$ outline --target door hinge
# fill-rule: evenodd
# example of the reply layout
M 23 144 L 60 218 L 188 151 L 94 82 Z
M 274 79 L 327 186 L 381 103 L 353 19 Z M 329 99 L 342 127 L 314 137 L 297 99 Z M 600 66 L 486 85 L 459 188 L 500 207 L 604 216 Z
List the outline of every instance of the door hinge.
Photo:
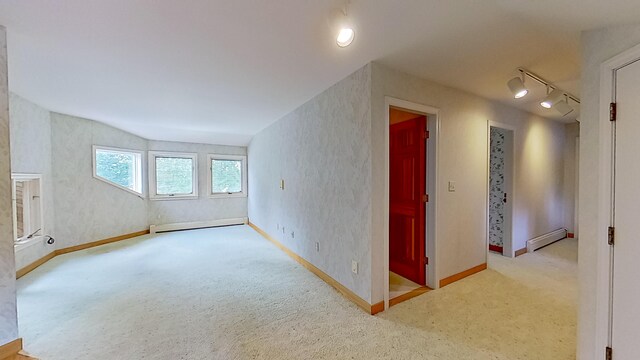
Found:
M 423 134 L 423 139 L 429 139 L 430 134 L 429 131 L 425 131 Z
M 615 241 L 615 227 L 608 227 L 608 244 L 610 245 L 614 245 Z
M 429 196 L 428 194 L 424 194 L 422 197 L 423 202 L 426 203 L 429 201 Z
M 428 265 L 429 263 L 429 258 L 427 257 L 424 258 L 425 265 Z
M 612 360 L 612 348 L 610 347 L 606 347 L 605 352 L 605 360 Z
M 616 121 L 617 119 L 617 103 L 613 102 L 611 103 L 610 104 L 610 121 Z

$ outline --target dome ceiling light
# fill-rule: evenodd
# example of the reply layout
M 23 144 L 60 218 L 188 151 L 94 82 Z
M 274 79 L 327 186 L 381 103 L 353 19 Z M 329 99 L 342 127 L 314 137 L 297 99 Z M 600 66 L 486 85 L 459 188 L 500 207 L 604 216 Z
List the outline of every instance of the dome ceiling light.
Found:
M 340 18 L 338 22 L 339 26 L 339 30 L 336 39 L 336 43 L 339 47 L 344 48 L 350 45 L 353 41 L 355 37 L 355 31 L 351 20 L 348 15 L 348 9 L 349 1 L 347 1 L 344 6 L 339 16 Z

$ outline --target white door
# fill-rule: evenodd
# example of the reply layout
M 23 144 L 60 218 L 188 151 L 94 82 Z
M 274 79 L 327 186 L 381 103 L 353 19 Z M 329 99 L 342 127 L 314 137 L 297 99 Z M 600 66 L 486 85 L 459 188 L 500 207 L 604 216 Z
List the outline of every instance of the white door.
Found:
M 616 136 L 615 199 L 614 216 L 615 233 L 612 304 L 612 338 L 613 358 L 622 360 L 629 359 L 638 359 L 640 355 L 640 277 L 640 133 L 640 60 L 618 70 L 616 76 L 616 99 L 617 107 Z

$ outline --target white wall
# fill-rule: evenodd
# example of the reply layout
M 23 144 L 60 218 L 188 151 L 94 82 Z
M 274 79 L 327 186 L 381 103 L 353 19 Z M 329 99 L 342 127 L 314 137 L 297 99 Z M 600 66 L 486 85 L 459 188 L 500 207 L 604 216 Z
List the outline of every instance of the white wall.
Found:
M 135 195 L 93 178 L 92 157 L 92 145 L 98 145 L 139 150 L 146 150 L 147 143 L 145 139 L 94 121 L 56 113 L 52 113 L 52 136 L 55 218 L 56 223 L 55 228 L 57 247 L 62 248 L 143 230 L 148 228 L 147 215 L 147 201 Z
M 564 184 L 563 188 L 564 198 L 564 220 L 566 228 L 569 232 L 574 233 L 577 231 L 575 224 L 575 202 L 577 194 L 576 181 L 576 171 L 578 167 L 576 161 L 576 143 L 578 140 L 580 128 L 579 123 L 575 122 L 570 124 L 565 124 L 564 155 L 565 160 L 564 165 Z
M 247 217 L 247 197 L 223 198 L 209 198 L 208 179 L 209 167 L 207 161 L 208 154 L 242 155 L 246 155 L 247 151 L 246 147 L 227 146 L 215 145 L 160 141 L 149 141 L 148 150 L 167 151 L 198 153 L 198 199 L 180 200 L 149 200 L 148 223 L 154 225 L 167 224 L 185 222 L 203 221 Z
M 51 133 L 51 120 L 49 111 L 15 94 L 10 93 L 9 101 L 11 138 L 11 157 L 12 173 L 20 173 L 41 174 L 43 191 L 42 198 L 43 202 L 44 224 L 45 234 L 55 237 L 55 224 L 54 211 Z M 42 239 L 36 243 L 16 250 L 16 268 L 19 269 L 41 258 L 55 250 L 55 245 L 49 245 Z
M 249 144 L 249 216 L 251 221 L 281 242 L 290 249 L 313 264 L 367 301 L 371 302 L 371 255 L 370 251 L 371 223 L 370 95 L 370 81 L 371 67 L 367 65 L 309 101 L 256 135 Z M 359 275 L 354 275 L 351 271 L 351 260 L 359 261 Z M 285 179 L 285 191 L 279 189 L 279 179 Z M 320 243 L 320 252 L 315 251 L 315 242 Z M 278 224 L 285 227 L 286 233 L 278 229 Z M 295 238 L 290 237 L 293 230 Z
M 95 121 L 57 113 L 52 113 L 12 93 L 10 105 L 12 120 L 11 130 L 15 140 L 12 144 L 13 172 L 43 173 L 45 189 L 45 209 L 47 230 L 56 240 L 55 248 L 63 248 L 148 229 L 150 224 L 160 224 L 214 220 L 229 218 L 247 217 L 247 198 L 211 199 L 207 196 L 207 154 L 223 154 L 246 155 L 246 147 L 240 147 L 156 141 L 151 141 Z M 151 150 L 197 152 L 199 157 L 199 199 L 193 200 L 150 201 L 93 178 L 92 165 L 92 145 L 98 145 L 144 151 Z M 17 253 L 18 268 L 22 268 L 52 251 L 53 247 L 42 244 L 35 244 Z M 146 193 L 148 188 L 148 178 L 144 175 L 143 184 Z M 146 176 L 147 161 L 145 155 L 144 167 Z
M 438 108 L 440 120 L 438 191 L 437 234 L 438 241 L 437 260 L 440 279 L 447 277 L 486 262 L 486 248 L 487 176 L 488 120 L 513 125 L 516 129 L 516 169 L 514 214 L 514 249 L 526 247 L 526 240 L 564 226 L 563 217 L 563 153 L 564 125 L 474 95 L 425 80 L 373 63 L 372 70 L 372 110 L 373 210 L 372 248 L 373 264 L 381 264 L 373 269 L 373 302 L 383 299 L 383 247 L 384 159 L 385 95 Z M 447 181 L 456 181 L 456 192 L 447 192 Z
M 7 62 L 6 29 L 0 25 L 0 346 L 12 341 L 18 337 L 15 279 L 15 271 L 13 237 L 12 208 L 10 174 L 10 151 L 9 103 Z
M 444 278 L 486 262 L 486 241 L 488 120 L 509 124 L 516 129 L 516 196 L 514 206 L 515 249 L 525 248 L 527 240 L 564 226 L 564 125 L 462 91 L 437 84 L 372 63 L 330 88 L 255 136 L 249 147 L 250 176 L 249 219 L 287 246 L 372 304 L 383 300 L 384 167 L 385 95 L 438 108 L 441 123 L 439 143 L 439 179 L 437 224 L 439 277 Z M 355 277 L 350 273 L 350 259 L 361 261 L 361 274 Z M 446 191 L 449 180 L 457 182 L 457 192 Z M 278 189 L 280 177 L 286 180 L 285 192 Z M 315 253 L 315 241 L 320 242 L 321 253 Z M 286 235 L 277 228 L 279 224 L 286 227 Z M 290 230 L 295 231 L 295 240 L 290 237 Z
M 578 359 L 583 360 L 600 359 L 603 355 L 607 331 L 606 323 L 602 323 L 598 317 L 597 290 L 604 291 L 605 287 L 598 283 L 598 246 L 605 239 L 609 213 L 602 210 L 599 201 L 603 196 L 605 179 L 610 176 L 609 172 L 601 168 L 603 156 L 608 151 L 600 145 L 606 135 L 606 127 L 599 126 L 600 102 L 600 67 L 602 63 L 620 53 L 640 43 L 640 24 L 587 31 L 582 36 L 582 70 L 580 148 L 579 222 L 580 226 L 579 264 L 580 302 L 578 318 Z M 607 305 L 600 304 L 600 308 Z

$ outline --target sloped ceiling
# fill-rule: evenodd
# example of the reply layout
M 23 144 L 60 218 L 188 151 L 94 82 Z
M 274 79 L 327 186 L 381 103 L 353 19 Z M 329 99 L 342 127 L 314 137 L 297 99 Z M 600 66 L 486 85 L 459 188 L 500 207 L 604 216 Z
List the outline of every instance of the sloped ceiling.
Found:
M 9 37 L 10 90 L 51 110 L 97 120 L 151 139 L 242 145 L 247 144 L 255 133 L 370 61 L 374 60 L 406 72 L 556 119 L 554 111 L 540 109 L 535 95 L 515 102 L 504 84 L 519 65 L 529 68 L 568 91 L 579 95 L 580 66 L 579 43 L 581 30 L 640 21 L 640 1 L 562 0 L 455 0 L 352 0 L 348 11 L 356 26 L 356 40 L 349 48 L 341 49 L 336 46 L 332 27 L 334 15 L 344 1 L 256 0 L 211 1 L 135 0 L 61 0 L 53 1 L 0 1 L 0 24 L 7 26 Z M 545 89 L 534 89 L 536 94 L 543 94 Z

